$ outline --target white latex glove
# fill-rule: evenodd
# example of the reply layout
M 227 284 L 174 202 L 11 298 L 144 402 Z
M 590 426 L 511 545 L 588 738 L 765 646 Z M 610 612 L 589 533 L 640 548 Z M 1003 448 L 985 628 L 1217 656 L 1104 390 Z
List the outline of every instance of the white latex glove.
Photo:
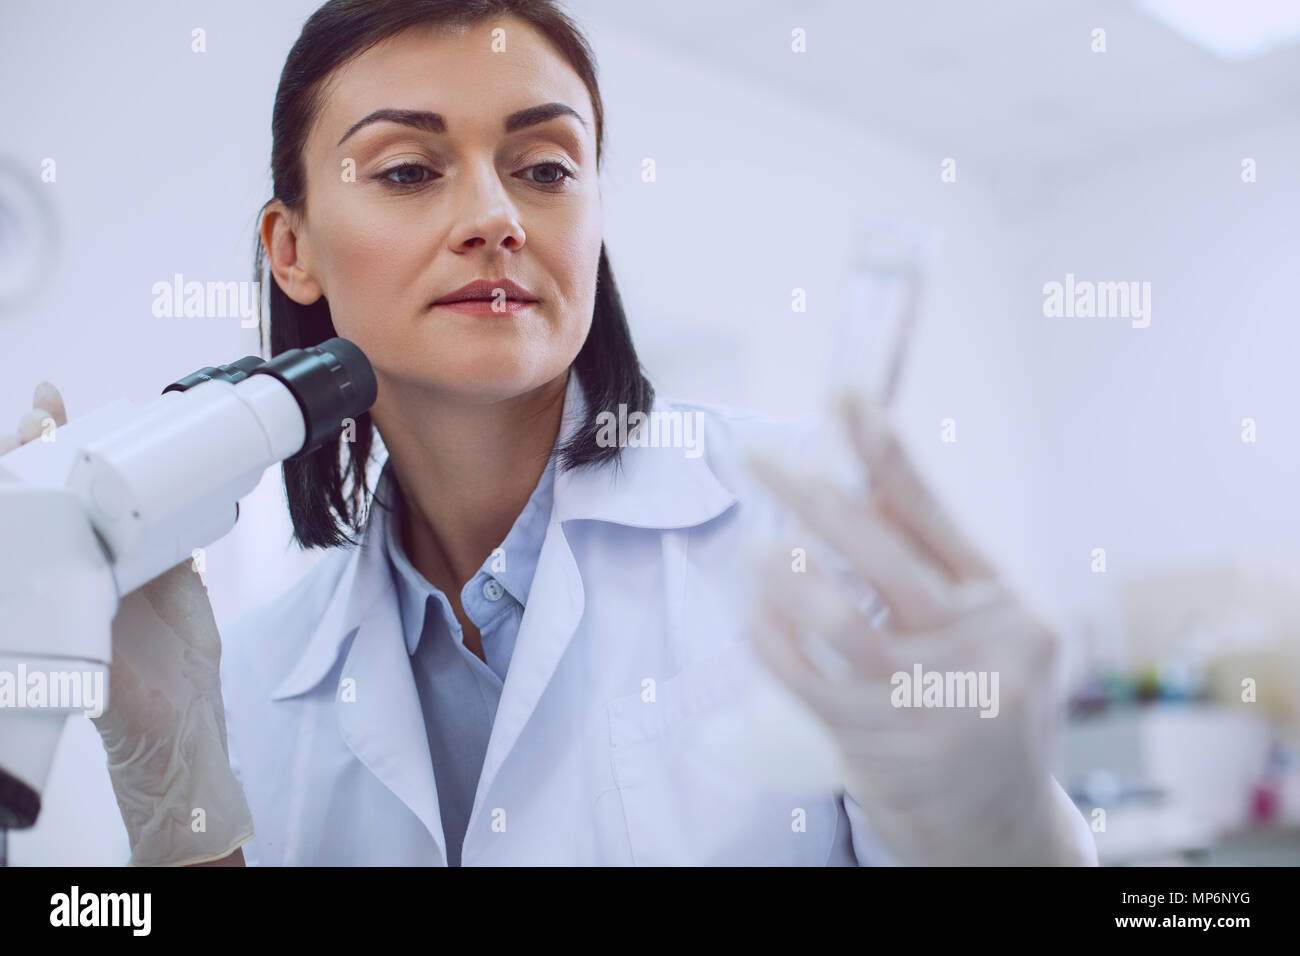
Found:
M 225 858 L 253 835 L 253 824 L 242 788 L 230 767 L 219 672 L 220 638 L 202 579 L 187 560 L 123 597 L 113 624 L 108 706 L 100 717 L 93 718 L 106 750 L 110 777 L 132 848 L 130 865 L 185 865 Z M 37 437 L 48 418 L 60 426 L 68 422 L 62 398 L 52 384 L 42 382 L 35 391 L 32 410 L 21 418 L 14 436 L 0 436 L 0 454 Z
M 845 396 L 840 408 L 852 446 L 869 479 L 870 494 L 851 495 L 826 478 L 795 474 L 768 456 L 750 456 L 752 469 L 802 521 L 814 538 L 793 543 L 761 564 L 752 621 L 758 657 L 827 725 L 841 753 L 845 790 L 863 808 L 877 838 L 900 862 L 919 865 L 1088 864 L 1096 860 L 1080 833 L 1086 825 L 1049 773 L 1050 752 L 1055 736 L 1055 635 L 1020 605 L 981 556 L 963 538 L 914 471 L 880 409 L 862 399 Z M 901 672 L 911 681 L 918 663 L 924 671 L 985 673 L 992 706 L 903 707 Z M 807 547 L 807 571 L 792 571 L 789 546 Z M 860 596 L 873 592 L 882 604 L 869 614 Z

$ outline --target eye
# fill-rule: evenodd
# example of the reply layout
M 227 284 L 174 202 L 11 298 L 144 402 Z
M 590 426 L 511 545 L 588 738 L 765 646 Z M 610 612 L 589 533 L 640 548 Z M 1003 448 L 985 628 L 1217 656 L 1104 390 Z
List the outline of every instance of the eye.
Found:
M 556 190 L 565 188 L 566 182 L 574 178 L 574 173 L 563 163 L 556 161 L 549 161 L 530 166 L 525 172 L 548 168 L 557 172 L 553 173 L 554 178 L 539 179 L 528 179 L 537 185 L 547 189 Z
M 377 174 L 375 178 L 386 184 L 400 189 L 404 188 L 408 189 L 422 185 L 431 180 L 434 172 L 426 166 L 416 163 L 404 163 Z M 412 172 L 429 174 L 426 178 L 411 179 L 406 175 Z M 396 179 L 391 178 L 395 174 L 403 174 L 400 178 Z
M 432 181 L 437 174 L 427 166 L 417 163 L 406 163 L 390 168 L 377 174 L 375 178 L 387 185 L 400 189 L 413 189 Z M 539 179 L 528 177 L 530 181 L 542 188 L 555 191 L 565 188 L 566 181 L 573 179 L 575 175 L 571 169 L 563 163 L 556 161 L 549 161 L 529 167 L 526 172 L 543 169 L 551 171 Z

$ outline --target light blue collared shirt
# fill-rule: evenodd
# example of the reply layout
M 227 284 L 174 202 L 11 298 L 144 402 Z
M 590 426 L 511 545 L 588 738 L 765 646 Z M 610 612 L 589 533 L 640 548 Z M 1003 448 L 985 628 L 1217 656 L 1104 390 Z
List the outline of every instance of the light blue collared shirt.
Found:
M 392 503 L 392 512 L 378 509 L 385 521 L 382 538 L 396 585 L 401 621 L 424 716 L 450 866 L 460 866 L 461 850 L 496 712 L 552 510 L 555 457 L 554 451 L 535 489 L 504 540 L 460 591 L 462 606 L 469 619 L 479 630 L 486 663 L 464 645 L 464 633 L 447 596 L 413 567 L 402 545 L 400 529 L 405 503 L 388 461 L 377 484 L 383 501 Z

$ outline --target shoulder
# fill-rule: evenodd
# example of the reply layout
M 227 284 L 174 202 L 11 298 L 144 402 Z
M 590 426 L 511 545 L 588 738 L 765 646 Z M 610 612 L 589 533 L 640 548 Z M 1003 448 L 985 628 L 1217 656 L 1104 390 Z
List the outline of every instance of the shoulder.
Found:
M 799 417 L 780 417 L 741 407 L 672 397 L 666 397 L 655 402 L 655 409 L 691 419 L 699 437 L 700 453 L 720 482 L 736 494 L 753 489 L 745 459 L 751 453 L 766 453 L 783 460 L 796 460 L 808 453 L 823 439 L 827 425 L 826 415 L 813 412 Z
M 321 616 L 335 595 L 350 555 L 349 548 L 334 548 L 327 552 L 289 587 L 274 597 L 244 610 L 221 627 L 222 669 L 238 676 L 237 682 L 242 684 L 251 679 L 256 683 L 269 684 L 284 674 L 303 653 Z
M 655 409 L 683 417 L 683 430 L 689 441 L 694 434 L 699 449 L 688 452 L 700 456 L 716 481 L 735 497 L 740 505 L 735 517 L 764 524 L 784 524 L 790 516 L 766 487 L 759 482 L 748 466 L 748 456 L 758 453 L 795 466 L 818 454 L 826 437 L 829 424 L 825 413 L 811 413 L 796 417 L 780 417 L 736 406 L 696 401 L 669 396 L 655 402 Z

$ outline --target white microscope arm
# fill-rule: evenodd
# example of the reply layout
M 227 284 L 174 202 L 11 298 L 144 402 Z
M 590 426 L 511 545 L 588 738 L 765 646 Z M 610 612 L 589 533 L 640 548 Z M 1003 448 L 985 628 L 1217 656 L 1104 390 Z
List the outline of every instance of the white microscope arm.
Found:
M 148 404 L 120 400 L 29 442 L 0 458 L 0 783 L 0 828 L 31 826 L 39 810 L 39 800 L 66 715 L 87 708 L 52 694 L 57 680 L 102 680 L 102 706 L 107 707 L 107 668 L 111 658 L 111 625 L 122 597 L 228 533 L 235 524 L 239 500 L 254 489 L 268 466 L 319 447 L 370 408 L 378 392 L 372 368 L 357 346 L 337 338 L 309 348 L 288 351 L 266 363 L 255 357 L 188 375 Z M 29 678 L 52 691 L 34 702 L 26 682 Z

